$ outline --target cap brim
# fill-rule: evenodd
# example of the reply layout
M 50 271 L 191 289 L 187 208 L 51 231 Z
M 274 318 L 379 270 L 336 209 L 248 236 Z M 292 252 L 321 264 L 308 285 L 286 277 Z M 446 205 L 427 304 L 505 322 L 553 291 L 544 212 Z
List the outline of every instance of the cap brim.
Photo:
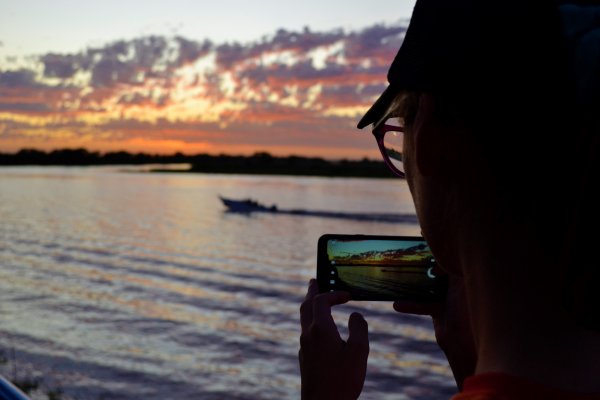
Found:
M 389 85 L 358 123 L 357 127 L 361 129 L 372 124 L 380 121 L 385 115 L 388 111 L 391 105 L 395 99 L 399 92 L 398 88 L 391 85 Z

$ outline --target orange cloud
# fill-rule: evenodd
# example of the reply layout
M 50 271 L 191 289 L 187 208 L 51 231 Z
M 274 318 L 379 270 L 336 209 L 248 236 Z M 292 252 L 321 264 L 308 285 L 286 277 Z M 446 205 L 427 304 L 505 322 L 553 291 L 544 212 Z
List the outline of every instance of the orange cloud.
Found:
M 24 64 L 18 69 L 0 71 L 0 145 L 3 150 L 17 150 L 23 147 L 46 149 L 77 146 L 100 151 L 119 150 L 169 153 L 174 151 L 219 153 L 224 152 L 252 153 L 260 150 L 282 155 L 293 154 L 329 157 L 377 157 L 377 149 L 365 133 L 352 136 L 356 121 L 385 86 L 386 72 L 401 42 L 405 27 L 377 25 L 361 31 L 312 32 L 308 29 L 298 32 L 279 30 L 272 37 L 256 43 L 217 45 L 207 41 L 197 42 L 179 37 L 171 38 L 153 36 L 112 43 L 75 54 L 46 54 L 35 58 L 37 65 Z

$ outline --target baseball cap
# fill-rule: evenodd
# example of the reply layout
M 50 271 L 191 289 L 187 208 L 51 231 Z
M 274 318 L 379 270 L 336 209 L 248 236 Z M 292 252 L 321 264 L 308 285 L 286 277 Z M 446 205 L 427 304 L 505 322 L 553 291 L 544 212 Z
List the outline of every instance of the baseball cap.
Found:
M 385 116 L 397 95 L 402 91 L 472 93 L 478 96 L 504 93 L 528 82 L 535 82 L 545 65 L 551 64 L 556 58 L 549 58 L 549 49 L 556 54 L 558 23 L 556 2 L 545 0 L 506 0 L 502 1 L 458 0 L 417 0 L 402 44 L 390 67 L 387 77 L 389 85 L 358 123 L 360 129 L 379 121 Z

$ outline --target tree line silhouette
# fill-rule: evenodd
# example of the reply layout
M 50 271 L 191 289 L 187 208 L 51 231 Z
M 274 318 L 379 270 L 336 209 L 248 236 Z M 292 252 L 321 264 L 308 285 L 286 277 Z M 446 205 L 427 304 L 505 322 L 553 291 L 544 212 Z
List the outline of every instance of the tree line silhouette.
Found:
M 365 158 L 361 160 L 328 160 L 316 157 L 289 156 L 283 157 L 274 156 L 266 152 L 259 152 L 249 156 L 199 154 L 195 155 L 187 155 L 180 153 L 169 155 L 161 155 L 141 153 L 130 153 L 123 151 L 102 153 L 94 152 L 81 148 L 79 149 L 63 149 L 46 152 L 33 149 L 24 149 L 14 153 L 0 153 L 0 165 L 7 166 L 23 166 L 27 165 L 48 166 L 85 166 L 118 165 L 167 164 L 189 164 L 190 168 L 184 171 L 190 172 L 250 174 L 289 175 L 356 177 L 393 177 L 382 161 L 376 161 Z M 171 170 L 162 170 L 158 167 L 153 171 L 174 172 Z

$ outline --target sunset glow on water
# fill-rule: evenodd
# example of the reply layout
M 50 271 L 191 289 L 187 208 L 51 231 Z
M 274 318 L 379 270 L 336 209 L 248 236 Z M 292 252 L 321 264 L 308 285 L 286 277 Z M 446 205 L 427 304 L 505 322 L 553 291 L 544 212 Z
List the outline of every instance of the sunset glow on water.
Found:
M 228 214 L 218 199 L 218 194 L 234 198 L 250 197 L 283 208 L 414 213 L 407 189 L 400 180 L 391 185 L 389 179 L 347 179 L 118 172 L 116 168 L 0 168 L 0 308 L 0 347 L 8 356 L 14 349 L 21 376 L 42 377 L 46 386 L 63 388 L 66 394 L 82 399 L 140 399 L 298 399 L 300 385 L 297 357 L 299 332 L 298 309 L 310 278 L 315 276 L 317 238 L 324 233 L 415 235 L 419 230 L 415 224 L 396 224 L 271 214 Z M 453 392 L 453 381 L 444 358 L 436 346 L 429 319 L 395 314 L 390 303 L 357 303 L 334 310 L 343 333 L 349 313 L 360 310 L 370 323 L 371 355 L 364 399 L 445 398 Z M 9 378 L 13 367 L 9 361 L 0 372 Z

